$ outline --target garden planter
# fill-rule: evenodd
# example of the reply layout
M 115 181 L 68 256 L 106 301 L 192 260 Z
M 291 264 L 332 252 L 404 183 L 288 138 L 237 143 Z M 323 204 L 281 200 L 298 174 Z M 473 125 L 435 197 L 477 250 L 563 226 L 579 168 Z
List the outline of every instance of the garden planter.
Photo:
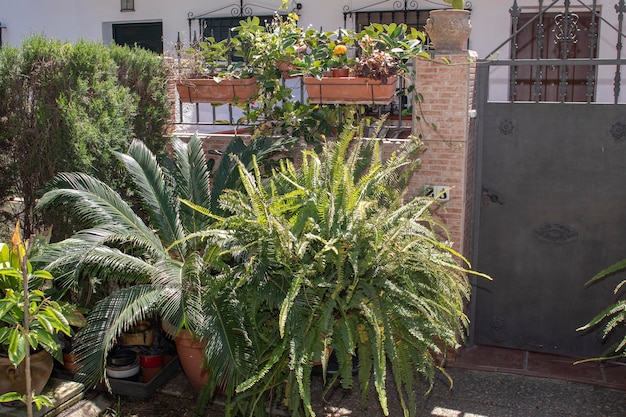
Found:
M 142 352 L 139 354 L 139 358 L 141 366 L 142 379 L 145 384 L 154 378 L 162 369 L 163 365 L 163 356 L 161 352 L 150 351 L 148 352 Z
M 203 367 L 204 353 L 204 349 L 206 345 L 206 341 L 199 340 L 194 337 L 192 333 L 185 329 L 176 330 L 173 326 L 168 323 L 162 322 L 163 329 L 166 333 L 174 338 L 178 357 L 182 368 L 187 378 L 195 390 L 199 392 L 208 382 L 210 374 L 209 370 Z
M 391 76 L 385 81 L 362 77 L 323 77 L 321 80 L 314 77 L 305 77 L 304 80 L 308 96 L 309 102 L 324 104 L 390 104 L 395 95 L 397 76 Z
M 289 75 L 291 71 L 295 70 L 293 65 L 289 63 L 284 61 L 281 61 L 277 63 L 277 67 L 283 79 L 287 79 L 294 78 L 293 76 Z
M 152 345 L 153 338 L 153 334 L 151 326 L 149 322 L 145 321 L 140 321 L 137 325 L 133 327 L 128 331 L 122 333 L 120 337 L 122 345 L 133 345 L 148 346 Z
M 257 95 L 258 91 L 258 86 L 255 78 L 243 79 L 223 79 L 218 82 L 214 79 L 208 78 L 206 79 L 185 79 L 177 82 L 177 89 L 180 101 L 186 103 L 205 103 L 222 104 L 234 102 L 239 103 L 249 101 Z
M 26 392 L 26 381 L 25 366 L 23 361 L 16 369 L 10 362 L 8 358 L 4 356 L 0 356 L 0 395 L 14 391 L 24 395 Z M 52 356 L 46 351 L 42 350 L 31 355 L 31 363 L 32 391 L 40 394 L 50 378 L 54 365 Z M 23 405 L 22 401 L 15 403 L 5 403 L 2 405 Z
M 297 68 L 288 57 L 285 57 L 285 60 L 281 60 L 277 62 L 277 67 L 283 79 L 288 79 L 295 78 L 298 76 L 296 75 L 293 76 L 289 73 Z M 294 49 L 301 59 L 303 53 L 306 51 L 307 47 L 306 45 L 301 45 Z
M 189 331 L 182 329 L 175 338 L 175 342 L 179 359 L 184 372 L 194 389 L 198 392 L 209 382 L 210 371 L 203 367 L 204 349 L 206 345 L 206 341 L 196 340 Z
M 430 11 L 425 28 L 435 50 L 441 52 L 445 52 L 466 51 L 471 30 L 470 14 L 469 10 L 447 9 Z
M 63 352 L 63 357 L 64 363 L 63 365 L 64 369 L 71 373 L 75 373 L 77 368 L 76 355 L 71 348 L 69 349 L 64 349 Z
M 331 71 L 333 77 L 348 77 L 350 72 L 349 68 L 332 68 Z

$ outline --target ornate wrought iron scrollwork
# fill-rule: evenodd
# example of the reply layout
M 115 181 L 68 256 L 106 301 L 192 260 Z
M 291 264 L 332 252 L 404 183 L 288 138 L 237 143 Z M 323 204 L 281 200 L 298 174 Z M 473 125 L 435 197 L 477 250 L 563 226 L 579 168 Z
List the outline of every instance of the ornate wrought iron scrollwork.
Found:
M 252 16 L 253 12 L 253 10 L 251 6 L 246 4 L 242 4 L 238 5 L 234 5 L 231 9 L 231 15 L 234 16 Z
M 392 6 L 394 11 L 395 10 L 417 10 L 419 6 L 417 0 L 409 0 L 411 1 L 403 0 L 397 0 L 395 1 L 394 1 Z
M 533 230 L 535 235 L 543 242 L 554 244 L 565 244 L 577 240 L 578 236 L 577 232 L 569 228 L 568 226 L 556 223 L 544 223 Z
M 578 43 L 577 35 L 580 30 L 578 26 L 579 17 L 576 13 L 563 14 L 565 13 L 560 13 L 554 18 L 556 27 L 554 28 L 555 38 L 554 43 L 560 42 L 567 43 Z

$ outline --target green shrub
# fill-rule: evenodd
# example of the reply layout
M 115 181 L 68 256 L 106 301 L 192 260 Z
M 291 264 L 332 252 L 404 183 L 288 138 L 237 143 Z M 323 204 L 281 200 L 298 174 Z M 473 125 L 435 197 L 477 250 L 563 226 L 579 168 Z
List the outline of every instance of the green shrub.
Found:
M 126 46 L 111 45 L 110 50 L 111 56 L 118 66 L 118 80 L 120 84 L 130 89 L 131 93 L 137 101 L 137 109 L 132 125 L 134 138 L 140 140 L 153 152 L 159 154 L 164 148 L 164 136 L 168 133 L 171 104 L 167 92 L 167 80 L 169 69 L 163 62 L 162 57 L 151 52 L 140 48 L 130 48 Z
M 48 39 L 39 35 L 33 35 L 24 41 L 21 48 L 7 47 L 0 49 L 0 144 L 5 150 L 0 161 L 0 204 L 14 197 L 22 198 L 24 231 L 27 236 L 43 226 L 43 219 L 33 213 L 34 202 L 42 195 L 46 184 L 57 173 L 63 171 L 80 171 L 92 174 L 112 185 L 118 186 L 124 183 L 123 172 L 112 151 L 125 151 L 134 137 L 150 137 L 148 145 L 155 150 L 161 150 L 165 143 L 167 111 L 164 65 L 157 56 L 149 56 L 146 51 L 117 48 L 110 49 L 99 43 L 79 41 L 74 44 Z M 45 222 L 59 224 L 62 216 L 47 212 Z M 143 81 L 142 71 L 150 78 L 149 82 Z

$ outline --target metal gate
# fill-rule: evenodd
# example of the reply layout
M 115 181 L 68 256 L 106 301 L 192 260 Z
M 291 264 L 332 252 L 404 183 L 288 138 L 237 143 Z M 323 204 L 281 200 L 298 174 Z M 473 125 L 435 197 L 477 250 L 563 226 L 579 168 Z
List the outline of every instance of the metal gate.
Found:
M 494 277 L 493 281 L 477 280 L 473 300 L 473 325 L 471 339 L 474 343 L 586 357 L 599 354 L 608 346 L 601 342 L 598 331 L 583 334 L 575 330 L 612 302 L 614 281 L 586 288 L 585 283 L 596 273 L 626 256 L 626 107 L 619 103 L 621 84 L 621 44 L 624 1 L 619 1 L 616 6 L 620 24 L 617 28 L 616 59 L 601 59 L 594 56 L 571 59 L 567 51 L 554 58 L 543 58 L 539 52 L 535 58 L 516 59 L 514 51 L 508 61 L 487 60 L 478 64 L 478 176 L 476 228 L 477 232 L 474 248 L 475 268 Z M 488 99 L 490 78 L 504 69 L 508 76 L 508 102 L 493 102 Z M 568 2 L 556 2 L 558 19 L 568 25 L 562 33 L 568 34 L 570 44 L 576 40 L 572 26 L 578 21 Z M 517 85 L 527 89 L 517 78 L 522 72 L 531 76 L 532 103 L 515 101 Z M 569 91 L 568 75 L 583 67 L 586 73 L 582 96 Z M 540 0 L 539 14 L 525 25 L 535 30 L 535 41 L 545 42 L 545 36 L 541 37 L 542 21 L 548 11 Z M 610 73 L 613 85 L 608 105 L 599 103 L 600 75 Z M 556 69 L 560 74 L 553 79 L 553 86 L 559 93 L 557 102 L 542 101 L 546 88 L 547 72 Z M 514 28 L 519 16 L 515 1 L 511 11 Z M 569 47 L 566 39 L 558 39 L 558 51 Z M 601 22 L 600 15 L 593 12 L 592 21 Z M 596 11 L 595 0 L 587 9 Z M 514 31 L 513 44 L 520 31 Z

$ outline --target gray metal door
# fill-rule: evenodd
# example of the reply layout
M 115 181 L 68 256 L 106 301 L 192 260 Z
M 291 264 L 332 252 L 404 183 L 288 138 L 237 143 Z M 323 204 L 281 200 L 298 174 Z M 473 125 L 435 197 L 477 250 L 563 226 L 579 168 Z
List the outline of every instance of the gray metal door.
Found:
M 575 48 L 577 34 L 588 33 L 590 41 L 589 49 L 595 50 L 600 15 L 594 12 L 587 20 L 592 26 L 585 31 L 575 26 L 579 20 L 569 9 L 569 1 L 564 1 L 553 32 L 570 35 L 558 37 L 558 53 L 547 59 L 543 55 L 547 9 L 540 8 L 535 24 L 531 18 L 524 28 L 534 28 L 536 58 L 517 59 L 515 48 L 509 61 L 486 60 L 478 65 L 478 153 L 475 228 L 474 267 L 494 277 L 492 282 L 478 278 L 473 296 L 473 323 L 471 340 L 475 343 L 587 357 L 601 354 L 608 346 L 602 343 L 598 329 L 585 334 L 575 331 L 615 300 L 612 291 L 618 280 L 610 280 L 600 285 L 585 288 L 585 283 L 598 272 L 626 257 L 626 107 L 619 103 L 622 74 L 622 26 L 617 28 L 616 59 L 597 59 L 594 53 L 585 58 L 572 57 L 569 48 Z M 488 102 L 490 69 L 498 65 L 508 67 L 509 102 Z M 609 74 L 613 85 L 606 104 L 601 104 L 596 86 L 606 81 L 598 79 L 598 74 Z M 514 30 L 521 12 L 515 1 L 510 13 Z M 586 73 L 574 93 L 569 75 Z M 623 0 L 616 7 L 622 23 L 626 7 Z M 546 97 L 546 81 L 551 82 L 557 94 Z M 514 45 L 520 44 L 521 32 L 515 32 L 509 40 Z M 520 102 L 519 86 L 529 91 L 524 97 L 533 102 Z M 559 76 L 551 81 L 546 72 L 557 69 Z M 586 10 L 597 10 L 597 2 L 593 1 Z
M 575 330 L 608 305 L 612 292 L 611 283 L 586 288 L 584 284 L 596 273 L 626 256 L 626 141 L 623 135 L 626 122 L 626 109 L 618 105 L 586 105 L 547 103 L 489 103 L 484 107 L 482 180 L 479 224 L 478 269 L 493 276 L 493 281 L 479 280 L 476 293 L 475 343 L 584 356 L 599 354 L 604 348 L 595 335 L 582 335 Z

